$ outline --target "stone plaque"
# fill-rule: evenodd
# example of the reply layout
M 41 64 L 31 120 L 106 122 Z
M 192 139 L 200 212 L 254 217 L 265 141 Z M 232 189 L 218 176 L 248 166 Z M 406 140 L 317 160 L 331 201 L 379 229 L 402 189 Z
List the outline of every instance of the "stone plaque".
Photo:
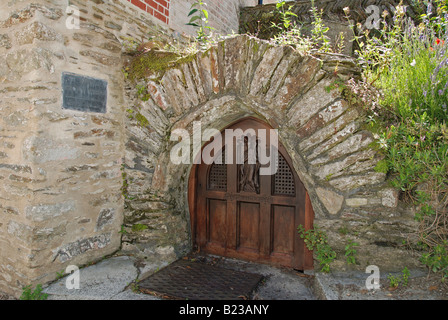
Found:
M 107 104 L 107 81 L 99 79 L 78 75 L 77 74 L 62 72 L 62 82 L 63 104 L 61 108 L 79 111 L 90 112 L 105 113 Z

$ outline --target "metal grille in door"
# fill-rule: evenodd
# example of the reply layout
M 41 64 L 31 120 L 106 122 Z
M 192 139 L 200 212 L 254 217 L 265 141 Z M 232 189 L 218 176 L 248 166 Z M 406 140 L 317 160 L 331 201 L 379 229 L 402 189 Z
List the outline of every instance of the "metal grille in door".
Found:
M 209 190 L 226 191 L 227 189 L 227 166 L 225 163 L 225 154 L 224 149 L 221 155 L 221 160 L 222 158 L 221 164 L 215 163 L 213 163 L 210 169 L 209 175 L 208 188 Z
M 283 156 L 279 152 L 278 157 L 278 167 L 277 172 L 274 176 L 274 186 L 273 191 L 275 195 L 283 195 L 294 196 L 295 194 L 294 176 L 289 166 Z

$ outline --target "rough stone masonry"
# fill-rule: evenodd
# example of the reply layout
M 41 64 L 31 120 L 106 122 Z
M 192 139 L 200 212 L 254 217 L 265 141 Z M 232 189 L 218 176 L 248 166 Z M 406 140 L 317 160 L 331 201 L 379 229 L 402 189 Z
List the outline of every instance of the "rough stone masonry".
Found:
M 26 284 L 44 283 L 55 278 L 56 274 L 70 264 L 81 266 L 118 250 L 121 244 L 120 230 L 123 219 L 122 173 L 121 169 L 125 146 L 124 109 L 124 81 L 122 73 L 122 49 L 128 38 L 141 39 L 155 33 L 163 37 L 167 32 L 143 12 L 126 1 L 37 1 L 2 1 L 0 7 L 0 119 L 0 290 L 18 295 Z M 62 109 L 62 75 L 63 71 L 107 81 L 107 111 L 103 114 Z M 71 16 L 66 11 L 70 4 L 80 9 L 79 28 L 67 28 L 67 21 Z
M 158 69 L 139 79 L 137 86 L 146 88 L 150 98 L 141 100 L 135 87 L 127 93 L 130 116 L 126 120 L 127 136 L 125 164 L 126 177 L 130 180 L 128 191 L 129 199 L 125 201 L 125 223 L 128 233 L 123 239 L 123 251 L 143 253 L 142 258 L 158 260 L 162 252 L 179 255 L 188 249 L 189 241 L 188 179 L 191 165 L 176 165 L 170 162 L 170 151 L 175 142 L 170 141 L 170 132 L 175 129 L 185 129 L 192 133 L 193 122 L 200 121 L 203 129 L 214 128 L 221 130 L 235 121 L 249 116 L 259 118 L 279 130 L 280 139 L 293 159 L 295 169 L 309 192 L 316 216 L 315 221 L 328 235 L 330 244 L 338 252 L 338 258 L 331 267 L 341 270 L 349 268 L 345 262 L 344 249 L 350 239 L 359 243 L 357 268 L 365 269 L 367 265 L 374 264 L 385 270 L 401 270 L 404 266 L 413 267 L 416 263 L 400 245 L 414 226 L 413 213 L 400 206 L 397 192 L 388 185 L 385 174 L 375 171 L 375 166 L 382 157 L 371 145 L 373 137 L 364 127 L 364 110 L 350 104 L 334 85 L 336 81 L 358 75 L 354 59 L 342 55 L 328 54 L 316 56 L 303 55 L 286 46 L 274 46 L 265 41 L 247 36 L 237 36 L 221 42 L 206 52 L 201 52 L 186 58 L 173 59 L 162 71 Z M 146 226 L 138 233 L 131 233 L 134 225 Z M 335 75 L 335 65 L 339 69 Z M 150 52 L 148 56 L 158 54 Z
M 273 46 L 264 41 L 246 36 L 238 36 L 222 41 L 206 52 L 200 52 L 140 81 L 149 94 L 147 101 L 139 100 L 135 84 L 124 81 L 123 66 L 129 59 L 121 50 L 128 37 L 139 39 L 149 33 L 163 35 L 165 31 L 153 23 L 146 14 L 126 1 L 65 1 L 47 0 L 19 1 L 11 0 L 0 3 L 0 104 L 0 290 L 19 295 L 25 285 L 48 282 L 69 265 L 82 266 L 118 251 L 156 263 L 173 261 L 191 249 L 188 192 L 189 165 L 174 165 L 169 161 L 170 132 L 177 128 L 191 129 L 193 121 L 201 121 L 203 128 L 222 129 L 235 120 L 250 116 L 260 118 L 279 130 L 280 138 L 294 161 L 294 167 L 309 192 L 316 216 L 315 222 L 328 233 L 331 244 L 340 254 L 349 236 L 359 242 L 359 268 L 371 263 L 389 269 L 402 269 L 401 262 L 411 267 L 410 256 L 398 247 L 407 231 L 412 227 L 411 213 L 400 208 L 396 192 L 388 187 L 384 174 L 375 172 L 374 167 L 381 157 L 369 147 L 372 137 L 362 127 L 362 112 L 345 101 L 338 90 L 328 90 L 337 78 L 333 72 L 337 63 L 340 76 L 350 76 L 357 68 L 351 58 L 337 55 L 313 56 L 300 54 L 288 47 Z M 107 81 L 107 106 L 105 114 L 62 109 L 62 75 L 63 71 Z M 82 13 L 79 29 L 67 29 L 66 4 L 78 5 Z M 346 269 L 342 256 L 335 262 L 335 268 Z

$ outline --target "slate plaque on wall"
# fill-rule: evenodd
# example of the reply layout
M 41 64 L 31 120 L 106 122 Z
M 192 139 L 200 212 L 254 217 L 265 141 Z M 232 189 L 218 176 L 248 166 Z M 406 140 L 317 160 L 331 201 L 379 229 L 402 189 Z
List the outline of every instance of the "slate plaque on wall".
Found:
M 103 80 L 79 75 L 71 73 L 63 72 L 62 75 L 62 82 L 63 104 L 61 108 L 79 111 L 90 112 L 105 113 L 107 104 L 107 81 Z

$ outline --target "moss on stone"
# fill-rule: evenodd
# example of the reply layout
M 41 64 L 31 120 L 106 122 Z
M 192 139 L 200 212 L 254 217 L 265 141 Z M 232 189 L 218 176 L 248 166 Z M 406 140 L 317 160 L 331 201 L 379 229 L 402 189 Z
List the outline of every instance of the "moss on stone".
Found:
M 132 227 L 132 231 L 135 232 L 143 231 L 149 228 L 147 227 L 149 226 L 142 224 L 134 224 Z
M 175 53 L 171 52 L 152 50 L 148 52 L 136 57 L 130 62 L 129 69 L 127 73 L 130 80 L 134 81 L 142 79 L 158 73 L 162 75 L 158 76 L 161 78 L 165 71 L 172 67 L 174 62 L 179 59 L 179 55 Z
M 389 170 L 387 161 L 383 159 L 384 160 L 380 160 L 376 165 L 374 169 L 376 172 L 383 173 L 387 174 Z
M 191 55 L 183 56 L 181 57 L 174 62 L 174 66 L 178 66 L 185 63 L 189 63 L 193 61 L 196 57 L 196 55 L 194 54 L 189 54 Z
M 187 55 L 181 56 L 177 53 L 164 51 L 150 51 L 140 56 L 134 58 L 126 69 L 127 78 L 132 81 L 136 81 L 155 76 L 155 81 L 161 80 L 166 71 L 180 66 L 184 64 L 188 64 L 196 59 L 196 55 L 195 53 Z M 141 99 L 145 101 L 150 98 L 149 94 L 144 94 Z
M 144 117 L 141 113 L 137 113 L 135 117 L 135 119 L 138 123 L 140 126 L 145 127 L 149 125 L 149 122 L 146 117 Z
M 207 57 L 211 56 L 210 55 L 210 53 L 212 49 L 212 47 L 211 47 L 206 50 L 202 52 L 202 58 Z
M 253 39 L 248 40 L 251 41 L 253 43 L 252 48 L 253 54 L 255 54 L 259 51 L 260 45 L 258 41 L 254 41 Z

